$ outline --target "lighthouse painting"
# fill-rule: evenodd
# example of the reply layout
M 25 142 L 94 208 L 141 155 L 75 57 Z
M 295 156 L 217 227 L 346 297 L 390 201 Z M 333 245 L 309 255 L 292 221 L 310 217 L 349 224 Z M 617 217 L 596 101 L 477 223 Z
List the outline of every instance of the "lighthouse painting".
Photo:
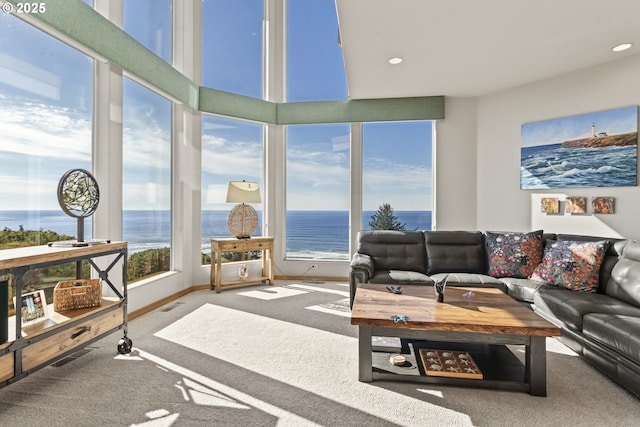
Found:
M 521 130 L 522 143 L 521 152 L 521 189 L 542 189 L 553 188 L 637 186 L 637 159 L 638 105 L 622 108 L 561 118 L 523 124 Z

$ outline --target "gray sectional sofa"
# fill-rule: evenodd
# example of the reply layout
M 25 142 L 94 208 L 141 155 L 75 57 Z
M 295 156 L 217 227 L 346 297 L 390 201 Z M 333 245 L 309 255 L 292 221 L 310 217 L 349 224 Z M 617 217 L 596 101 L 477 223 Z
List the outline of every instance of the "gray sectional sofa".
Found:
M 350 294 L 352 303 L 358 284 L 366 282 L 400 285 L 431 285 L 448 274 L 447 286 L 468 286 L 497 287 L 517 300 L 530 305 L 532 309 L 562 329 L 562 341 L 594 366 L 633 393 L 640 397 L 640 241 L 536 232 L 522 233 L 494 233 L 475 231 L 401 231 L 374 230 L 359 232 L 357 249 L 352 258 L 350 268 Z M 595 271 L 585 272 L 575 262 L 557 251 L 578 247 L 582 258 L 589 259 Z M 523 235 L 528 239 L 525 251 L 515 253 L 507 246 L 499 246 L 515 235 L 518 243 Z M 582 279 L 578 284 L 566 284 L 565 277 Z M 542 253 L 538 253 L 530 248 L 542 244 Z

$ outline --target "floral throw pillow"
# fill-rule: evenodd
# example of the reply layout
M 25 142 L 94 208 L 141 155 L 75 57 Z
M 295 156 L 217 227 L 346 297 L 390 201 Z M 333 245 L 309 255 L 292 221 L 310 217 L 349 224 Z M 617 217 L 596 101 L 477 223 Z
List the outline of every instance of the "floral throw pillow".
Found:
M 495 233 L 487 232 L 485 241 L 487 249 L 489 265 L 489 275 L 496 277 L 528 278 L 541 261 L 543 253 L 543 249 L 542 230 L 532 232 L 524 233 L 511 232 L 507 233 Z
M 544 253 L 542 261 L 529 278 L 550 284 L 564 287 L 571 290 L 585 292 L 596 292 L 599 282 L 599 271 L 606 249 L 607 242 L 603 241 L 591 242 L 567 241 L 548 241 Z

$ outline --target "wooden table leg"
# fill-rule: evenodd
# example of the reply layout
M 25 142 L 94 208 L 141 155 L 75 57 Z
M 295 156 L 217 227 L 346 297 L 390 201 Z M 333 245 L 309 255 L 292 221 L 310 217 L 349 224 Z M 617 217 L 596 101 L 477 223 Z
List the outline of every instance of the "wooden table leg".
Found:
M 263 248 L 262 250 L 261 263 L 261 269 L 262 267 L 261 276 L 264 277 L 266 276 L 267 269 L 266 271 L 266 262 L 267 262 L 266 258 L 267 254 L 267 250 Z
M 215 252 L 212 244 L 211 250 L 210 269 L 210 290 L 213 290 L 215 287 L 215 268 L 216 264 L 215 263 Z
M 273 246 L 271 246 L 268 250 L 269 256 L 268 265 L 267 263 L 268 269 L 269 284 L 272 285 L 274 284 L 274 276 L 273 255 Z
M 215 287 L 216 293 L 220 293 L 221 291 L 221 272 L 222 274 L 221 268 L 222 260 L 221 253 L 216 252 L 216 256 Z

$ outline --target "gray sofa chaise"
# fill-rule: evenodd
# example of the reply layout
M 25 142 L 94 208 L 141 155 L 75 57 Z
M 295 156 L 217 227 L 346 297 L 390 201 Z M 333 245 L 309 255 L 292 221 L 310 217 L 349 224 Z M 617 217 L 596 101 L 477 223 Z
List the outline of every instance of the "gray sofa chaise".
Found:
M 431 286 L 436 281 L 448 274 L 447 286 L 474 286 L 499 288 L 515 299 L 530 305 L 532 309 L 562 329 L 562 342 L 608 376 L 636 395 L 640 397 L 640 242 L 634 240 L 545 233 L 541 231 L 522 233 L 495 233 L 475 231 L 400 231 L 373 230 L 359 232 L 357 249 L 350 262 L 350 295 L 352 304 L 358 284 L 363 282 Z M 587 260 L 594 271 L 581 268 L 582 257 Z M 566 254 L 577 253 L 578 257 L 571 257 Z

